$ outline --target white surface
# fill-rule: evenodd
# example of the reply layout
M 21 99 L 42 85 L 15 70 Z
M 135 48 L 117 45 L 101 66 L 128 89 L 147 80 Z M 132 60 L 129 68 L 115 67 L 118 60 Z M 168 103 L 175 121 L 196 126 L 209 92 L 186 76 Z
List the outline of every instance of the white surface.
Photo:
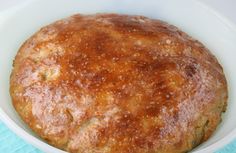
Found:
M 34 136 L 34 135 L 19 118 L 15 112 L 11 104 L 8 90 L 9 88 L 9 77 L 11 69 L 12 61 L 20 45 L 31 35 L 41 27 L 53 21 L 70 15 L 78 12 L 83 13 L 110 12 L 133 14 L 139 14 L 154 18 L 159 18 L 177 26 L 202 42 L 215 54 L 223 66 L 228 80 L 230 95 L 228 110 L 222 123 L 213 137 L 205 143 L 198 147 L 195 151 L 198 152 L 212 152 L 226 144 L 236 136 L 236 122 L 232 122 L 236 115 L 236 95 L 234 94 L 236 86 L 236 71 L 235 67 L 236 63 L 235 56 L 236 58 L 236 27 L 212 10 L 198 2 L 190 0 L 182 0 L 183 4 L 178 0 L 149 0 L 148 3 L 144 0 L 134 1 L 136 0 L 98 0 L 92 0 L 88 1 L 80 0 L 75 0 L 71 1 L 65 0 L 34 0 L 4 11 L 0 15 L 0 49 L 0 83 L 2 87 L 0 89 L 0 95 L 1 99 L 0 104 L 0 117 L 14 132 L 43 151 L 53 153 L 58 152 L 62 152 L 55 148 L 50 146 Z
M 18 4 L 22 3 L 23 2 L 27 0 L 0 0 L 0 11 L 8 9 L 9 7 L 13 7 L 17 5 Z
M 228 18 L 236 24 L 236 0 L 197 0 L 205 3 L 219 12 Z M 7 8 L 16 6 L 18 4 L 29 0 L 0 0 L 0 11 L 3 10 L 7 9 Z M 180 2 L 181 4 L 181 0 L 179 0 Z
M 214 8 L 219 12 L 228 18 L 235 23 L 236 23 L 236 0 L 200 0 L 203 2 Z

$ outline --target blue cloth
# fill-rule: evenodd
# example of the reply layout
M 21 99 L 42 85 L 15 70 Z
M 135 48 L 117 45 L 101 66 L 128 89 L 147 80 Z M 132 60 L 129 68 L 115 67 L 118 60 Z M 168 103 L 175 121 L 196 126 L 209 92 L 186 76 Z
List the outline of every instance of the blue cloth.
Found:
M 12 132 L 0 121 L 0 153 L 44 153 L 38 149 L 27 143 L 23 140 L 17 136 Z M 216 152 L 217 153 L 236 153 L 236 138 L 235 140 L 223 148 Z
M 12 132 L 0 121 L 0 153 L 44 153 L 39 150 L 31 145 L 27 143 L 23 140 L 17 136 Z

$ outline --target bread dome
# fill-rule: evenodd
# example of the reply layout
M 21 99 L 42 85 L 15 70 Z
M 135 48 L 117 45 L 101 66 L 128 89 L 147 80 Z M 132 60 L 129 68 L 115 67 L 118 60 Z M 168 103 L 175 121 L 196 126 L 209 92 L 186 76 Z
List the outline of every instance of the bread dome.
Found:
M 108 14 L 85 15 L 77 14 L 44 27 L 25 42 L 19 50 L 14 61 L 14 66 L 10 80 L 10 91 L 14 107 L 29 127 L 50 144 L 67 151 L 74 153 L 176 153 L 187 152 L 210 137 L 221 120 L 221 114 L 226 109 L 227 93 L 227 84 L 222 68 L 217 60 L 203 44 L 184 33 L 177 28 L 162 21 L 139 16 Z

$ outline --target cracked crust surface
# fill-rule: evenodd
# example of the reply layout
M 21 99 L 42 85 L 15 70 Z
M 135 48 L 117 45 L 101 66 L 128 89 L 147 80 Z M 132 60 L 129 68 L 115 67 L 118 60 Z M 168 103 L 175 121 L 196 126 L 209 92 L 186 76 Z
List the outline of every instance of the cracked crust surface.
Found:
M 221 120 L 221 113 L 225 110 L 227 98 L 227 85 L 223 70 L 215 57 L 198 41 L 193 39 L 175 27 L 162 21 L 151 19 L 141 16 L 135 16 L 111 14 L 82 15 L 78 14 L 44 27 L 25 42 L 18 52 L 14 62 L 14 66 L 10 80 L 10 89 L 13 105 L 24 121 L 41 137 L 54 146 L 73 153 L 179 153 L 188 151 L 209 138 Z

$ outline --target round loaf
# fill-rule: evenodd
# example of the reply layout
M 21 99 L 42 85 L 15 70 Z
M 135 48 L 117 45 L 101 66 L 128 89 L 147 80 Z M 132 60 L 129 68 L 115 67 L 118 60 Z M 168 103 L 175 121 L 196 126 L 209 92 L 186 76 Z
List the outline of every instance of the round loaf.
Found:
M 210 137 L 221 120 L 221 113 L 225 111 L 227 98 L 227 85 L 223 70 L 217 60 L 203 44 L 184 33 L 177 28 L 162 21 L 139 16 L 108 14 L 84 15 L 77 14 L 44 27 L 25 42 L 19 50 L 14 61 L 14 66 L 10 80 L 10 91 L 13 104 L 16 110 L 33 131 L 52 145 L 73 153 L 178 153 L 187 152 Z

